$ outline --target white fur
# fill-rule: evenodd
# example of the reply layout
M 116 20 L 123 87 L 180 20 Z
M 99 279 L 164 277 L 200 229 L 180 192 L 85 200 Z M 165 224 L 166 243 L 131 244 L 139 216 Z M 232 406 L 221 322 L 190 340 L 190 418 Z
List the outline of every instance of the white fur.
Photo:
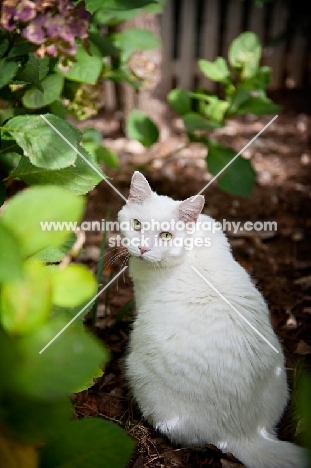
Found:
M 303 450 L 292 444 L 277 440 L 274 429 L 289 399 L 283 353 L 279 341 L 272 328 L 266 303 L 246 272 L 233 258 L 228 242 L 223 232 L 196 232 L 192 236 L 204 237 L 208 234 L 211 239 L 211 247 L 194 247 L 192 251 L 174 247 L 157 247 L 153 245 L 154 236 L 160 234 L 154 231 L 147 233 L 152 249 L 141 256 L 138 247 L 128 247 L 131 254 L 130 271 L 134 284 L 137 313 L 130 339 L 129 352 L 126 361 L 126 375 L 134 397 L 137 401 L 144 417 L 157 429 L 164 434 L 173 442 L 193 446 L 202 446 L 208 442 L 234 454 L 249 468 L 301 468 L 305 466 Z M 135 190 L 135 184 L 139 185 L 139 201 L 132 197 L 119 213 L 120 222 L 135 219 L 142 221 L 179 219 L 181 202 L 151 192 L 147 182 L 141 174 L 136 172 L 133 177 L 131 191 Z M 195 266 L 219 292 L 279 350 L 278 354 L 265 343 L 190 267 Z M 201 202 L 193 203 L 188 201 L 188 211 L 196 204 L 196 218 L 203 207 Z M 122 233 L 129 238 L 139 235 L 136 230 Z M 200 214 L 198 221 L 212 221 L 209 217 Z

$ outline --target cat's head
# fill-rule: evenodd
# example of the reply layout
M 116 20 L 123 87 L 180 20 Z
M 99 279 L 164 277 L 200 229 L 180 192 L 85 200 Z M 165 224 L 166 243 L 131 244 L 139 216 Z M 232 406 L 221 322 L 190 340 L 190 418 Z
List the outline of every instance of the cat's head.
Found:
M 176 201 L 166 196 L 158 195 L 151 190 L 148 182 L 142 174 L 136 171 L 133 175 L 128 199 L 126 204 L 120 211 L 118 215 L 120 226 L 120 230 L 126 241 L 125 245 L 132 256 L 139 258 L 144 261 L 152 263 L 161 263 L 169 266 L 180 262 L 187 249 L 183 240 L 189 237 L 189 232 L 186 231 L 186 226 L 194 225 L 204 206 L 204 197 L 200 195 L 189 198 L 183 201 Z

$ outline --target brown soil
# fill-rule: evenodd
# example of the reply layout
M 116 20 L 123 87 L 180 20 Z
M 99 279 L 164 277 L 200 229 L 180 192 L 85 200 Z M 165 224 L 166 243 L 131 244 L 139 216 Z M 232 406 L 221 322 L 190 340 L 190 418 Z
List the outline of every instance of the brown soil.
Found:
M 250 198 L 235 197 L 220 191 L 215 182 L 204 192 L 206 199 L 205 212 L 219 220 L 224 219 L 237 221 L 276 220 L 278 225 L 277 232 L 271 235 L 242 233 L 229 237 L 235 257 L 250 274 L 269 304 L 273 326 L 283 343 L 286 355 L 289 379 L 293 388 L 302 363 L 308 363 L 311 351 L 310 325 L 311 321 L 311 258 L 310 245 L 311 223 L 311 184 L 310 115 L 289 108 L 245 151 L 244 156 L 252 159 L 257 175 L 257 183 Z M 76 409 L 78 417 L 99 415 L 119 423 L 137 442 L 137 448 L 128 468 L 196 467 L 233 468 L 242 466 L 229 454 L 224 454 L 213 447 L 207 447 L 204 452 L 174 446 L 142 420 L 139 411 L 131 401 L 122 374 L 122 364 L 134 311 L 127 312 L 121 319 L 116 321 L 117 314 L 134 295 L 131 282 L 126 272 L 111 287 L 108 298 L 104 295 L 100 300 L 96 332 L 111 351 L 112 358 L 104 374 L 91 389 L 76 396 Z M 176 135 L 146 151 L 140 145 L 121 138 L 114 139 L 118 127 L 116 121 L 110 118 L 88 122 L 103 131 L 106 144 L 117 150 L 120 157 L 121 169 L 117 171 L 107 171 L 111 182 L 127 197 L 132 172 L 136 169 L 143 171 L 153 188 L 160 194 L 165 194 L 177 199 L 183 199 L 197 193 L 211 178 L 206 169 L 204 152 L 200 146 L 194 145 L 178 150 L 187 143 L 175 123 Z M 230 145 L 238 152 L 272 117 L 234 119 L 223 129 L 214 132 L 223 144 Z M 90 193 L 86 220 L 104 219 L 109 209 L 111 220 L 115 220 L 117 212 L 123 206 L 123 201 L 104 181 Z M 83 261 L 96 271 L 101 233 L 87 233 L 86 248 L 82 256 Z M 280 425 L 279 433 L 281 438 L 292 440 L 297 434 L 298 419 L 288 410 Z M 113 256 L 107 252 L 102 279 L 103 285 L 118 272 L 123 261 L 123 256 L 112 262 L 107 259 Z

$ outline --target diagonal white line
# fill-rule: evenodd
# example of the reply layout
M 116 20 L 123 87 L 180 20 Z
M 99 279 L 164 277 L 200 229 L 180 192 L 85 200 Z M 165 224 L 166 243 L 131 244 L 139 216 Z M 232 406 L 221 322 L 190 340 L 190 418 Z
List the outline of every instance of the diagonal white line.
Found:
M 97 168 L 76 148 L 71 143 L 52 123 L 48 121 L 44 115 L 40 115 L 41 118 L 65 141 L 66 141 L 69 146 L 80 155 L 85 162 L 106 182 L 117 194 L 127 202 L 127 199 L 115 188 L 113 184 L 111 184 L 107 178 L 105 178 Z
M 244 146 L 240 152 L 236 154 L 234 158 L 225 166 L 218 172 L 218 174 L 213 177 L 203 188 L 198 194 L 191 199 L 192 203 L 196 198 L 199 195 L 208 188 L 210 184 L 222 174 L 238 157 L 242 154 L 244 150 L 248 148 L 260 135 L 262 133 L 277 119 L 278 115 L 275 115 L 269 122 Z
M 75 316 L 50 340 L 44 348 L 43 347 L 39 353 L 40 354 L 42 353 L 66 330 L 83 312 L 96 298 L 100 296 L 100 295 L 105 289 L 109 287 L 111 283 L 123 273 L 128 267 L 126 265 L 114 278 L 94 296 Z
M 219 291 L 207 280 L 205 276 L 204 276 L 193 266 L 190 267 L 210 286 L 224 301 L 225 302 L 238 314 L 240 318 L 246 322 L 264 341 L 277 353 L 279 353 L 279 351 L 272 345 L 268 339 L 257 330 L 257 328 L 252 325 L 244 316 L 244 315 L 239 312 Z

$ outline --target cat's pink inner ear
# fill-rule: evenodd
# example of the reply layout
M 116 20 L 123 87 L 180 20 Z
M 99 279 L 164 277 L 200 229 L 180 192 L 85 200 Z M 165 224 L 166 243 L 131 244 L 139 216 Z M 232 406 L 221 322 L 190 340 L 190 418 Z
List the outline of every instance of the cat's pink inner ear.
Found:
M 204 196 L 200 195 L 196 196 L 194 196 L 187 199 L 180 203 L 178 207 L 178 216 L 181 221 L 188 222 L 196 222 L 198 217 L 200 214 L 204 206 L 205 201 Z
M 139 172 L 135 171 L 132 177 L 129 195 L 127 200 L 131 203 L 142 204 L 146 201 L 151 198 L 152 192 L 148 182 L 144 176 Z

